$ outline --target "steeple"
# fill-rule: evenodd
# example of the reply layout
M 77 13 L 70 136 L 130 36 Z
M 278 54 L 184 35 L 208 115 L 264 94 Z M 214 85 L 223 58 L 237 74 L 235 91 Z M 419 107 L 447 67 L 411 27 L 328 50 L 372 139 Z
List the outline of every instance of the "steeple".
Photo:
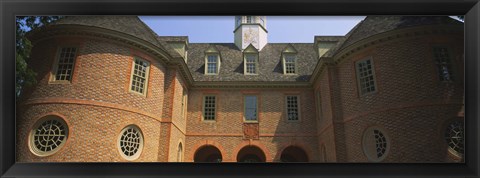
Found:
M 234 42 L 239 49 L 243 50 L 251 44 L 259 51 L 268 43 L 267 39 L 266 20 L 266 16 L 235 16 L 235 28 L 234 33 L 235 37 Z

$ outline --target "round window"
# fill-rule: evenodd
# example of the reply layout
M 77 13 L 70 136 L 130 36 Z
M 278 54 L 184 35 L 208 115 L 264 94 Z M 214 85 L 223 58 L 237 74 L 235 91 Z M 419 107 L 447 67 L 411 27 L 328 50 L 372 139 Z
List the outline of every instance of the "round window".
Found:
M 118 142 L 118 146 L 120 153 L 125 159 L 129 160 L 133 160 L 137 159 L 140 155 L 143 147 L 143 137 L 141 132 L 139 128 L 133 125 L 131 125 L 126 127 L 121 131 Z
M 31 151 L 38 156 L 46 156 L 51 155 L 58 151 L 61 147 L 62 148 L 66 141 L 68 136 L 68 129 L 67 125 L 61 117 L 55 116 L 47 116 L 37 121 L 37 122 L 32 129 L 30 133 L 29 140 L 29 146 Z
M 458 156 L 459 156 L 463 155 L 464 151 L 464 125 L 463 121 L 452 121 L 447 127 L 445 131 L 445 139 L 448 145 L 449 149 L 452 152 Z
M 369 128 L 364 132 L 363 137 L 363 147 L 364 153 L 370 161 L 378 162 L 383 160 L 387 155 L 389 150 L 390 145 L 388 142 L 389 139 L 383 130 L 378 128 Z

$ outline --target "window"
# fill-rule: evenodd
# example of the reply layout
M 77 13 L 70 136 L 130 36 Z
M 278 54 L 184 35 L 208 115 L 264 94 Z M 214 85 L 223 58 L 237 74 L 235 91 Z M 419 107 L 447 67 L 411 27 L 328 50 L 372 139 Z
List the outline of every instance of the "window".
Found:
M 374 71 L 373 62 L 370 57 L 369 59 L 364 60 L 356 62 L 356 70 L 357 74 L 358 86 L 361 96 L 362 95 L 376 91 L 376 85 L 374 75 Z
M 289 121 L 298 121 L 299 119 L 298 102 L 298 96 L 286 96 L 286 101 L 287 119 Z
M 182 118 L 186 119 L 184 118 L 186 118 L 187 102 L 187 92 L 185 88 L 183 88 L 182 103 L 181 102 L 182 106 L 181 113 Z
M 65 122 L 60 117 L 56 116 L 47 116 L 37 121 L 37 122 L 32 129 L 30 133 L 29 144 L 31 151 L 38 156 L 47 156 L 53 154 L 62 148 L 66 141 L 68 136 L 68 128 Z
M 178 147 L 177 158 L 177 162 L 182 162 L 183 152 L 183 150 L 182 143 L 179 143 Z
M 253 23 L 253 17 L 251 16 L 246 16 L 246 23 L 251 24 L 249 23 Z
M 284 57 L 284 70 L 285 74 L 295 74 L 296 72 L 296 55 L 292 54 L 285 54 Z
M 205 121 L 213 121 L 215 120 L 216 100 L 216 96 L 205 96 L 204 99 L 204 113 L 203 117 Z
M 207 70 L 206 74 L 218 74 L 218 55 L 207 55 Z
M 376 128 L 372 127 L 365 130 L 363 137 L 363 146 L 364 152 L 367 157 L 370 161 L 378 162 L 381 161 L 387 156 L 389 149 L 390 146 L 388 142 L 388 138 L 384 131 L 378 128 Z
M 55 67 L 56 71 L 55 72 L 54 81 L 71 81 L 73 73 L 74 66 L 77 49 L 73 47 L 64 47 L 60 49 L 56 63 Z
M 245 74 L 257 74 L 257 65 L 258 61 L 257 60 L 257 55 L 255 54 L 245 54 Z
M 464 123 L 461 121 L 454 121 L 449 124 L 445 131 L 445 139 L 450 151 L 459 156 L 462 156 L 464 152 Z
M 134 62 L 134 64 L 132 68 L 132 73 L 130 90 L 141 94 L 145 95 L 148 83 L 149 63 L 146 61 L 139 58 L 135 57 Z
M 322 116 L 322 109 L 321 98 L 321 94 L 319 90 L 317 93 L 317 103 L 316 101 L 317 107 L 317 116 L 318 114 L 317 119 L 318 117 L 319 121 Z
M 450 56 L 448 49 L 449 48 L 443 47 L 435 47 L 433 48 L 434 54 L 434 56 L 438 72 L 438 74 L 440 81 L 452 81 L 454 76 L 453 75 L 452 70 L 452 66 Z
M 245 108 L 244 113 L 244 117 L 245 121 L 249 122 L 250 121 L 257 121 L 258 119 L 257 114 L 257 96 L 245 96 L 244 101 L 244 106 Z
M 143 148 L 143 136 L 140 130 L 137 126 L 131 125 L 126 127 L 125 127 L 121 132 L 119 136 L 118 143 L 118 147 L 119 151 L 124 158 L 128 160 L 134 160 L 138 158 Z

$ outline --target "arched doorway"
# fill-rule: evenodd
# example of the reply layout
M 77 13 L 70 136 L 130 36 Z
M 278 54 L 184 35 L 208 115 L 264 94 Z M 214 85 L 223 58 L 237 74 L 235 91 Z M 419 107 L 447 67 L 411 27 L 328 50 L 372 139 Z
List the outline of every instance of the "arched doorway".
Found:
M 255 146 L 245 146 L 247 147 L 243 147 L 238 153 L 237 158 L 237 162 L 266 162 L 266 157 L 263 151 L 259 148 Z
M 194 162 L 222 162 L 222 157 L 221 153 L 219 149 L 213 146 L 209 145 L 205 146 L 203 146 L 198 149 L 195 153 L 194 158 Z
M 295 146 L 288 146 L 282 151 L 281 158 L 281 162 L 308 162 L 308 157 L 305 151 L 299 147 Z

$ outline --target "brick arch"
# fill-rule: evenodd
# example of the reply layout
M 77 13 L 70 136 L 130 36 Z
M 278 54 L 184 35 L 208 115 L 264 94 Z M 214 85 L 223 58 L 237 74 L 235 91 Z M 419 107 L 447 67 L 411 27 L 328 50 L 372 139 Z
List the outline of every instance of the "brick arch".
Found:
M 279 145 L 277 153 L 275 157 L 276 162 L 277 161 L 280 161 L 280 158 L 282 153 L 285 149 L 286 148 L 290 146 L 293 146 L 301 148 L 306 154 L 309 162 L 314 161 L 315 161 L 314 155 L 313 153 L 313 149 L 302 141 L 300 141 L 294 140 L 296 141 L 287 142 Z
M 195 154 L 197 150 L 204 146 L 213 146 L 217 148 L 220 152 L 222 156 L 222 162 L 228 162 L 230 161 L 225 158 L 228 158 L 227 153 L 222 145 L 216 141 L 207 139 L 208 140 L 204 140 L 197 142 L 192 148 L 192 152 L 189 154 L 187 156 L 185 152 L 184 154 L 186 157 L 184 159 L 185 162 L 193 162 Z M 186 151 L 185 147 L 184 145 L 184 148 Z
M 265 154 L 266 162 L 273 162 L 273 159 L 267 147 L 258 141 L 256 140 L 246 140 L 242 142 L 233 150 L 230 160 L 235 163 L 237 159 L 236 158 L 238 154 L 241 149 L 247 146 L 253 146 L 257 147 Z

